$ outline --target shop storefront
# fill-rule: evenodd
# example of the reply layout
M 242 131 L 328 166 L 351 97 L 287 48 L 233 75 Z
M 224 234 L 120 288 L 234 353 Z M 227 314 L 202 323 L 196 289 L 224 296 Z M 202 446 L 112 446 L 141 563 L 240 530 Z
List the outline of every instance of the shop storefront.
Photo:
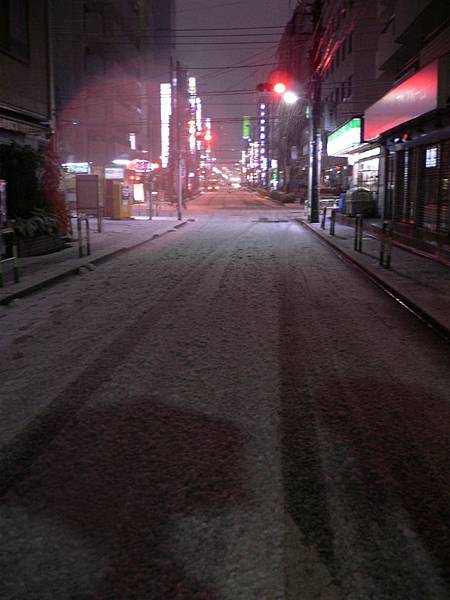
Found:
M 375 139 L 382 146 L 383 172 L 382 180 L 384 203 L 383 212 L 385 219 L 393 219 L 396 233 L 417 246 L 426 249 L 448 243 L 449 239 L 450 125 L 450 110 L 441 99 L 442 75 L 446 62 L 442 61 L 434 61 L 397 86 L 365 112 L 365 139 Z
M 450 169 L 450 132 L 448 132 L 449 138 L 442 140 L 419 145 L 400 148 L 394 147 L 390 148 L 388 156 L 386 196 L 386 216 L 391 218 L 399 224 L 441 234 L 449 233 L 449 206 L 450 198 L 449 191 Z

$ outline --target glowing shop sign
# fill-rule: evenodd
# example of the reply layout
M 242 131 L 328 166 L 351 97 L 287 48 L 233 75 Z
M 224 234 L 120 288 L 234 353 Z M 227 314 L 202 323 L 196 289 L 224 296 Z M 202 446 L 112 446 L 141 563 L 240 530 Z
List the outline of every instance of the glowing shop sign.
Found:
M 327 148 L 327 152 L 328 156 L 338 156 L 343 155 L 353 148 L 357 146 L 361 143 L 362 135 L 362 131 L 361 118 L 355 118 L 346 123 L 335 131 L 328 137 Z

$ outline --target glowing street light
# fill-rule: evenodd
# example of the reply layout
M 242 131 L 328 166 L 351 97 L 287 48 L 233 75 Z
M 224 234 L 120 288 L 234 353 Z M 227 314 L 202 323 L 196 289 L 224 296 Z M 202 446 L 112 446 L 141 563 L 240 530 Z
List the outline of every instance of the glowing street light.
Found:
M 296 103 L 299 99 L 299 97 L 294 92 L 290 91 L 286 91 L 283 95 L 283 99 L 285 103 L 291 105 Z

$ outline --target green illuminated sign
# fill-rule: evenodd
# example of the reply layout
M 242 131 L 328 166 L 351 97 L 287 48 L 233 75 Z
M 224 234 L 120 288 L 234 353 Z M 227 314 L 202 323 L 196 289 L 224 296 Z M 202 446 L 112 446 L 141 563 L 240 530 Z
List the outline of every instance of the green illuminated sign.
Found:
M 361 118 L 353 118 L 352 120 L 346 123 L 335 131 L 328 137 L 327 150 L 327 154 L 330 156 L 338 156 L 342 153 L 349 150 L 353 147 L 361 143 L 362 137 L 362 127 Z
M 250 117 L 248 116 L 244 116 L 243 119 L 242 138 L 247 140 L 250 139 L 251 135 L 250 121 Z

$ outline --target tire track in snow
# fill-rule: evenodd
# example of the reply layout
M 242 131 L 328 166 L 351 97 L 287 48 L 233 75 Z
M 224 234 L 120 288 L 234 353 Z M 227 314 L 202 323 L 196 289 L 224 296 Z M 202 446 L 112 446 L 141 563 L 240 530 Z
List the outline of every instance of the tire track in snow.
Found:
M 340 584 L 345 597 L 373 600 L 423 598 L 445 599 L 447 593 L 438 568 L 445 569 L 448 542 L 445 538 L 446 484 L 438 465 L 447 463 L 444 439 L 430 418 L 424 427 L 420 393 L 408 390 L 385 357 L 385 341 L 364 318 L 364 303 L 371 297 L 369 308 L 379 303 L 378 311 L 392 308 L 389 302 L 335 258 L 324 251 L 316 241 L 308 236 L 303 246 L 293 243 L 287 251 L 290 256 L 284 270 L 280 317 L 283 350 L 280 359 L 283 393 L 284 472 L 289 513 L 309 544 L 316 548 L 332 574 Z M 356 293 L 362 308 L 339 302 L 345 285 L 344 295 Z M 398 309 L 397 316 L 403 328 L 416 325 Z M 446 406 L 437 397 L 432 400 L 435 410 L 447 412 Z M 303 287 L 302 296 L 304 302 L 300 303 L 295 287 Z M 309 248 L 315 248 L 314 264 L 308 257 Z M 439 344 L 429 336 L 428 341 L 439 352 Z M 397 332 L 392 332 L 392 343 L 398 347 Z M 369 333 L 372 347 L 368 347 L 363 333 Z M 398 369 L 411 369 L 406 360 Z
M 238 241 L 255 223 L 250 223 L 242 230 L 217 245 L 215 250 L 211 253 L 166 291 L 163 298 L 150 306 L 133 318 L 121 332 L 98 351 L 93 360 L 53 398 L 25 429 L 8 444 L 3 446 L 0 451 L 0 496 L 18 481 L 25 476 L 28 468 L 44 448 L 50 443 L 64 425 L 83 405 L 111 376 L 125 357 L 147 333 L 149 325 L 153 326 L 170 311 L 172 304 L 189 295 L 196 294 L 198 283 L 219 259 L 224 251 L 231 253 L 234 246 Z M 195 235 L 195 230 L 190 230 L 187 235 Z

